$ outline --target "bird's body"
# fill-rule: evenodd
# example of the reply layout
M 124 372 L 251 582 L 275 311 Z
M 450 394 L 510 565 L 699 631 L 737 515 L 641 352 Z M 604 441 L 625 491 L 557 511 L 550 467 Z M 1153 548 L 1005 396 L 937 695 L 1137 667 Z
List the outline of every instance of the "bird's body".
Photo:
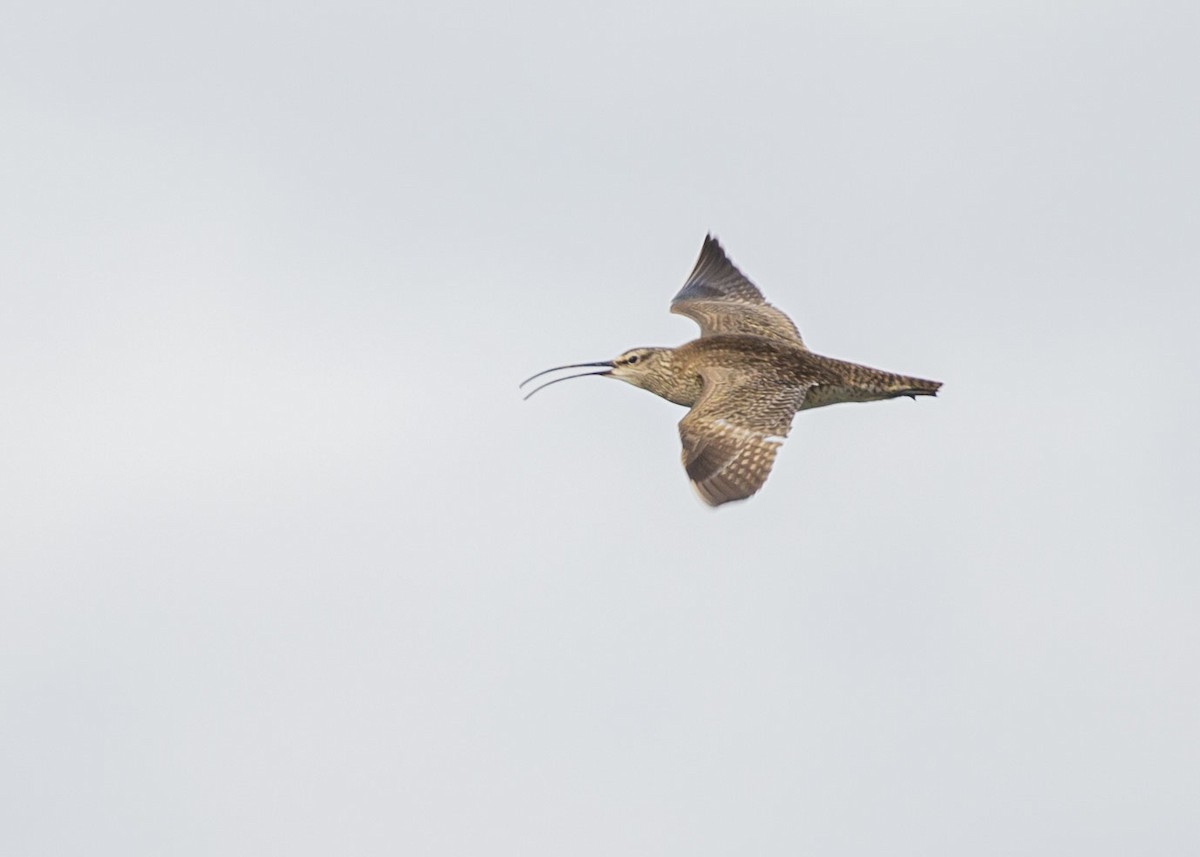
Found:
M 936 395 L 940 382 L 899 375 L 815 354 L 808 349 L 791 319 L 765 301 L 757 288 L 736 269 L 710 234 L 690 278 L 672 302 L 672 311 L 691 317 L 701 325 L 701 337 L 675 348 L 635 348 L 610 361 L 555 368 L 606 367 L 606 371 L 584 373 L 618 378 L 692 410 L 679 422 L 685 468 L 700 496 L 711 506 L 749 497 L 763 485 L 796 411 L 843 402 L 864 402 L 903 396 Z
M 803 388 L 807 391 L 798 411 L 843 402 L 862 402 L 918 394 L 932 394 L 927 385 L 938 383 L 886 372 L 857 364 L 823 356 L 785 342 L 748 334 L 719 334 L 694 340 L 674 348 L 638 350 L 656 352 L 651 359 L 654 363 L 635 375 L 618 377 L 672 402 L 690 408 L 699 400 L 704 388 L 701 370 L 705 367 L 751 370 L 773 383 Z

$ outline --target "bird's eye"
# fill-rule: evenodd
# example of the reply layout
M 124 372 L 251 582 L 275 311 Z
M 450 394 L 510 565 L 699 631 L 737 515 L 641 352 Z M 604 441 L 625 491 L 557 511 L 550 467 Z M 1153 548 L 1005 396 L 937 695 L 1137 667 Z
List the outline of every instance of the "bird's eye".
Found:
M 634 354 L 627 358 L 627 363 L 631 365 L 637 363 L 640 359 L 639 355 Z

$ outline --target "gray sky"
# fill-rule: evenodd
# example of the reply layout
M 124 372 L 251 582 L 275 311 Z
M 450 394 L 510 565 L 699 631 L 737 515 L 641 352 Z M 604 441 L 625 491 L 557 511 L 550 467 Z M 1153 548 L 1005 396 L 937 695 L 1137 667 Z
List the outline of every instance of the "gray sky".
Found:
M 11 3 L 0 31 L 0 527 L 0 851 L 5 854 L 856 855 L 1180 855 L 1200 852 L 1200 673 L 1196 319 L 1200 318 L 1200 14 L 1187 3 L 430 4 L 280 3 Z M 678 460 L 677 407 L 621 384 L 585 379 L 521 402 L 516 382 L 541 368 L 694 337 L 694 325 L 666 311 L 710 229 L 819 352 L 946 382 L 941 398 L 828 408 L 801 415 L 762 494 L 714 513 L 694 498 Z

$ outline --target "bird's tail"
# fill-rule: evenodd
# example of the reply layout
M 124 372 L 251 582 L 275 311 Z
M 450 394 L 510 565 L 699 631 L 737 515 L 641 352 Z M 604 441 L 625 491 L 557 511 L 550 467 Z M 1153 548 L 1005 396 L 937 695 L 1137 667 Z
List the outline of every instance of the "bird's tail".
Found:
M 891 376 L 884 385 L 884 390 L 889 398 L 908 396 L 914 399 L 918 396 L 936 396 L 943 382 L 904 376 Z
M 901 397 L 936 396 L 942 382 L 902 375 L 830 358 L 819 358 L 819 364 L 829 370 L 830 382 L 817 384 L 809 390 L 801 405 L 801 410 L 844 402 L 868 402 Z

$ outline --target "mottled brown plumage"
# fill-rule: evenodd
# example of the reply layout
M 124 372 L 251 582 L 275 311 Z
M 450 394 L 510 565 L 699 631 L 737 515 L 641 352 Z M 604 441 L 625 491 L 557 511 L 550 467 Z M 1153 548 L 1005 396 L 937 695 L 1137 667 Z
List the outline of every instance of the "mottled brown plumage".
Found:
M 672 302 L 671 311 L 694 319 L 701 327 L 701 337 L 676 348 L 635 348 L 610 361 L 557 367 L 541 372 L 521 384 L 561 368 L 604 367 L 585 373 L 617 378 L 691 409 L 679 424 L 685 469 L 702 500 L 713 506 L 754 495 L 765 481 L 797 411 L 841 402 L 877 400 L 901 396 L 936 395 L 941 383 L 886 372 L 815 354 L 806 347 L 796 326 L 786 314 L 767 303 L 758 289 L 731 263 L 715 238 L 708 235 L 692 274 Z

